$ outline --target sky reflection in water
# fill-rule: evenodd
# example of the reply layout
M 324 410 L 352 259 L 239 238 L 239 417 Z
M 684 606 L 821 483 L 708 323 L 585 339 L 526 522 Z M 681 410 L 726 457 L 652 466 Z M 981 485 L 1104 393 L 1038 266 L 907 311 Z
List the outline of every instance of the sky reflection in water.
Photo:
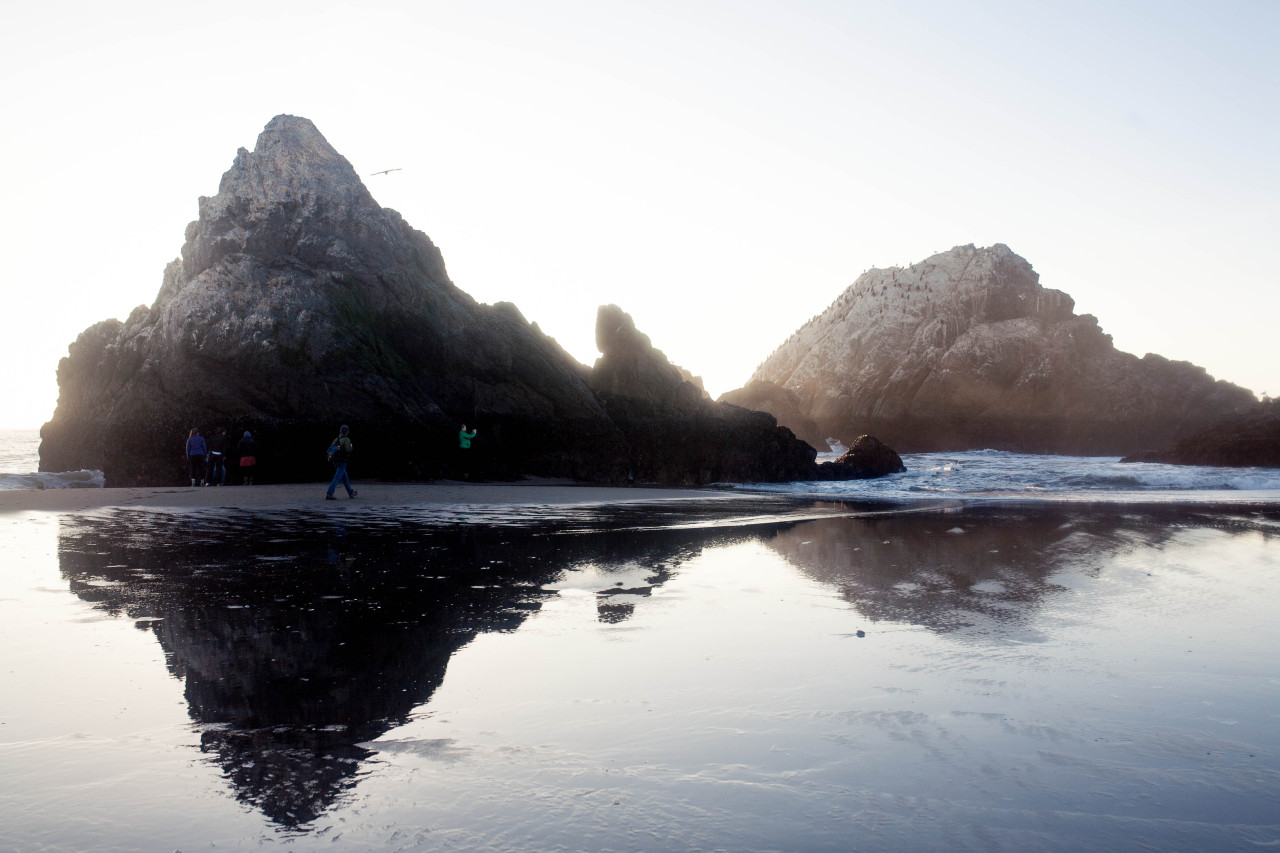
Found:
M 1227 848 L 1280 841 L 1276 642 L 1280 515 L 1275 510 L 994 508 L 850 517 L 844 506 L 762 500 L 742 527 L 721 509 L 691 527 L 691 507 L 532 511 L 465 522 L 369 512 L 253 515 L 128 512 L 60 522 L 56 568 L 33 558 L 6 590 L 5 650 L 45 638 L 64 653 L 16 655 L 6 712 L 4 812 L 23 816 L 0 831 L 3 846 L 45 843 L 56 849 L 273 845 L 383 849 L 701 849 L 1112 849 L 1144 842 L 1166 849 Z M 158 657 L 181 698 L 179 720 L 154 675 Z M 158 639 L 148 650 L 122 634 Z M 831 515 L 807 521 L 763 519 Z

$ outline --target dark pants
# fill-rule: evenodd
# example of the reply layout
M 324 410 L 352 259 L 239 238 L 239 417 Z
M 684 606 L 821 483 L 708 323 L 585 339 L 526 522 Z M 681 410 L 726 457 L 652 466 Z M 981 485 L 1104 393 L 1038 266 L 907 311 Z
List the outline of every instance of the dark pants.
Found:
M 204 456 L 193 455 L 188 457 L 189 461 L 189 476 L 192 481 L 203 482 L 205 478 L 205 473 L 206 469 L 205 464 L 206 461 Z
M 340 483 L 345 486 L 349 496 L 353 495 L 354 491 L 351 486 L 347 472 L 347 462 L 336 462 L 334 478 L 328 488 L 327 494 L 332 496 Z
M 208 482 L 220 485 L 225 484 L 226 477 L 225 456 L 222 454 L 211 453 L 209 459 Z

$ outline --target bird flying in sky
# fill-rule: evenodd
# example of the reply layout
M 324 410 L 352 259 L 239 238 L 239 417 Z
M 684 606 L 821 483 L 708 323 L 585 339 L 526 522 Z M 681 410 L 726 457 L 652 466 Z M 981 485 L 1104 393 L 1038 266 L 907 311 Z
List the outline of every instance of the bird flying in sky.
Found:
M 400 168 L 392 168 L 371 173 L 371 176 L 375 175 L 388 174 L 394 171 L 398 171 L 403 170 Z

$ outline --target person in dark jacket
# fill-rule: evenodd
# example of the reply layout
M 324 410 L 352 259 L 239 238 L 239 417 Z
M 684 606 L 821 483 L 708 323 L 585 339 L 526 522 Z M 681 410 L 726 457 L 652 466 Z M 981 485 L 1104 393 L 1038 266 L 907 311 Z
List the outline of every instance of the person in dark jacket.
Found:
M 226 428 L 222 427 L 218 429 L 216 434 L 208 438 L 208 473 L 205 485 L 225 486 L 226 476 L 226 459 L 229 447 L 229 441 Z
M 247 485 L 252 485 L 257 461 L 258 447 L 256 440 L 252 437 L 250 432 L 246 430 L 237 444 L 236 450 L 239 457 L 239 461 L 242 477 L 242 484 Z
M 205 466 L 208 449 L 206 441 L 200 434 L 199 429 L 194 427 L 190 430 L 186 445 L 186 452 L 191 486 L 205 485 Z
M 353 449 L 353 445 L 349 436 L 349 429 L 348 425 L 343 425 L 337 438 L 332 441 L 330 447 L 332 452 L 329 457 L 335 469 L 334 477 L 328 488 L 326 495 L 326 500 L 336 500 L 335 491 L 340 482 L 346 488 L 349 498 L 355 498 L 358 491 L 352 488 L 347 472 L 347 465 Z

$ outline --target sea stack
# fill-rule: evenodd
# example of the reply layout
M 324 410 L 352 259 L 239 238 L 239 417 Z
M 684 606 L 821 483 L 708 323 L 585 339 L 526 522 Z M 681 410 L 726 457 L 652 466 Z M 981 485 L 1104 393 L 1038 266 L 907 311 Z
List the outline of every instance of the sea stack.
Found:
M 733 407 L 708 403 L 695 413 L 682 403 L 684 391 L 658 395 L 643 419 L 649 427 L 670 417 L 690 428 L 701 418 L 715 429 L 692 432 L 719 443 L 674 454 L 680 463 L 632 447 L 627 385 L 610 386 L 607 408 L 588 383 L 592 374 L 508 303 L 481 305 L 450 281 L 440 252 L 428 237 L 374 200 L 352 167 L 307 119 L 281 114 L 266 125 L 252 152 L 240 149 L 214 197 L 199 199 L 199 219 L 188 226 L 180 257 L 167 266 L 154 304 L 135 308 L 125 321 L 106 320 L 82 332 L 58 367 L 59 399 L 53 418 L 42 428 L 41 470 L 102 469 L 108 486 L 182 483 L 183 443 L 190 427 L 254 433 L 260 447 L 259 478 L 298 482 L 328 479 L 324 451 L 340 424 L 349 424 L 355 448 L 350 468 L 358 478 L 427 479 L 457 474 L 457 433 L 462 422 L 479 430 L 467 467 L 484 476 L 546 475 L 601 482 L 646 481 L 697 483 L 709 478 L 779 480 L 800 472 L 791 461 L 812 451 L 767 415 L 720 417 Z
M 1255 402 L 1252 392 L 1209 376 L 1203 368 L 1151 354 L 1140 358 L 1117 350 L 1094 316 L 1075 314 L 1073 299 L 1064 292 L 1043 287 L 1031 265 L 1002 243 L 988 248 L 958 247 L 908 267 L 869 270 L 765 360 L 744 387 L 720 399 L 771 412 L 809 442 L 820 446 L 828 436 L 849 443 L 862 433 L 873 433 L 900 451 L 992 449 L 1089 455 L 1120 455 L 1173 442 Z

